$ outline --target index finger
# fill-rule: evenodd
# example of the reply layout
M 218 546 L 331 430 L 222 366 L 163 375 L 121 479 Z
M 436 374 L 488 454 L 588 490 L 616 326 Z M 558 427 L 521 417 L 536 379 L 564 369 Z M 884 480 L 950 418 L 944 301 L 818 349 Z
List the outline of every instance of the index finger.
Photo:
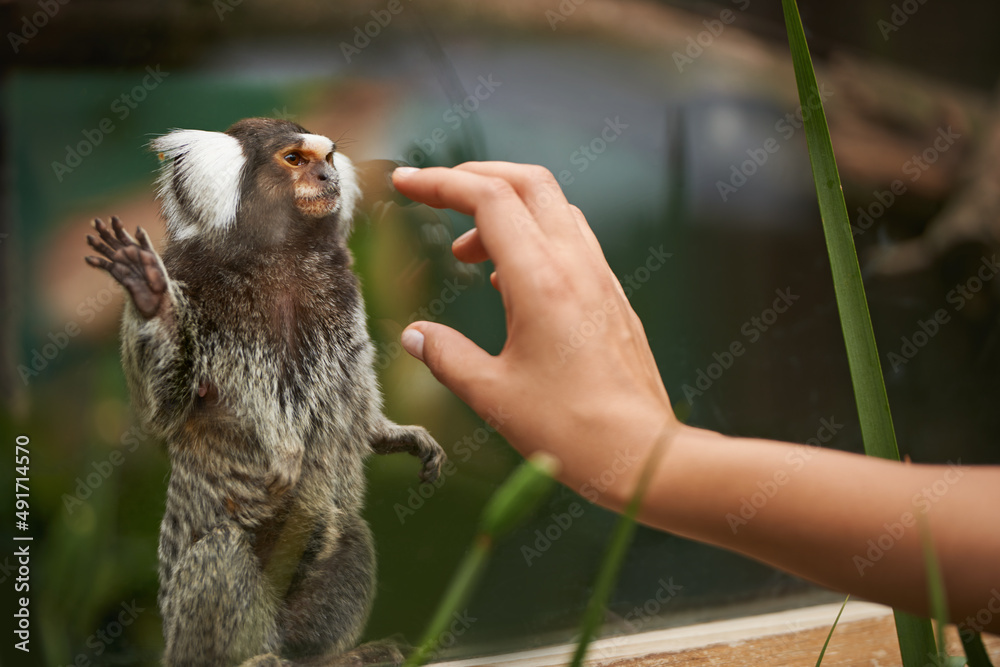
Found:
M 483 247 L 498 267 L 507 266 L 515 270 L 529 270 L 543 262 L 546 249 L 546 239 L 536 220 L 513 186 L 503 178 L 441 167 L 432 167 L 423 169 L 399 168 L 393 172 L 393 183 L 404 196 L 437 208 L 449 208 L 474 217 Z

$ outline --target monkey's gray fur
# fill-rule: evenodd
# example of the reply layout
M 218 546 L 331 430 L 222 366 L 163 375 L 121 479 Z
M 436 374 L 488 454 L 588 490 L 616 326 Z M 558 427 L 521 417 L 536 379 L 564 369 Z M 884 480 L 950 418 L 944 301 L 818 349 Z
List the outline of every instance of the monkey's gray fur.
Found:
M 165 439 L 172 468 L 160 536 L 159 607 L 163 618 L 167 666 L 278 665 L 337 665 L 401 659 L 398 649 L 376 645 L 356 646 L 373 598 L 375 564 L 371 535 L 361 516 L 365 485 L 364 460 L 372 453 L 408 452 L 421 458 L 423 480 L 436 478 L 445 455 L 423 427 L 394 425 L 383 414 L 363 306 L 346 241 L 357 190 L 351 161 L 336 152 L 334 143 L 286 120 L 247 119 L 220 133 L 177 130 L 152 142 L 162 159 L 160 190 L 169 237 L 161 260 L 141 228 L 134 240 L 115 217 L 110 229 L 98 220 L 88 242 L 101 255 L 87 262 L 112 274 L 130 293 L 122 324 L 122 356 L 133 404 L 143 425 Z

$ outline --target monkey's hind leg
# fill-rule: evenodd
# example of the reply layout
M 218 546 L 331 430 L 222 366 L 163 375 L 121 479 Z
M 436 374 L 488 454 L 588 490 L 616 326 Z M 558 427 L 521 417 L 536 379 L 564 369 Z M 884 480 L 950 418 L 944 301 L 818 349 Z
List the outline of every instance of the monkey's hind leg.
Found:
M 370 530 L 361 518 L 344 514 L 333 526 L 319 525 L 312 535 L 285 596 L 280 622 L 282 655 L 293 660 L 295 664 L 327 664 L 331 657 L 352 649 L 362 632 L 374 597 L 375 577 L 375 555 Z
M 276 648 L 278 643 L 276 620 L 278 612 L 276 599 L 265 580 L 247 533 L 235 525 L 227 524 L 218 527 L 203 536 L 182 555 L 172 568 L 163 607 L 166 650 L 163 663 L 169 667 L 216 667 L 235 664 Z
M 287 593 L 281 618 L 281 657 L 274 653 L 257 656 L 239 667 L 397 667 L 405 661 L 403 645 L 390 639 L 371 642 L 352 648 L 363 630 L 373 598 L 375 561 L 370 531 L 362 519 L 344 517 L 336 528 L 336 536 L 332 542 L 324 526 L 316 530 L 310 540 Z
M 371 446 L 374 451 L 379 454 L 389 454 L 399 452 L 406 452 L 419 458 L 423 464 L 420 474 L 420 478 L 427 483 L 435 481 L 446 458 L 444 451 L 441 447 L 425 428 L 418 426 L 400 426 L 385 418 L 374 435 Z

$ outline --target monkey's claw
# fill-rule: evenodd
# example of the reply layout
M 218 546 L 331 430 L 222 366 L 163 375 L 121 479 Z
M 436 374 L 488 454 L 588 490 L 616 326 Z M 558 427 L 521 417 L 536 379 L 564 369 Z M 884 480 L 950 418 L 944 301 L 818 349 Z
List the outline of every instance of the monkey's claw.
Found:
M 89 256 L 85 258 L 89 265 L 105 270 L 128 291 L 137 309 L 143 317 L 148 319 L 158 314 L 164 304 L 167 287 L 167 276 L 161 260 L 152 246 L 148 236 L 142 228 L 137 228 L 138 242 L 127 232 L 119 219 L 113 215 L 110 229 L 99 219 L 94 219 L 94 227 L 99 236 L 87 235 L 87 242 L 101 257 Z
M 419 476 L 422 481 L 427 482 L 433 482 L 437 480 L 446 457 L 443 450 L 435 441 L 434 447 L 427 450 L 421 455 L 422 467 Z
M 419 476 L 422 481 L 433 482 L 438 478 L 446 457 L 443 449 L 423 427 L 417 426 L 402 426 L 386 421 L 382 430 L 372 444 L 373 450 L 380 454 L 390 454 L 396 452 L 406 452 L 419 458 L 423 464 Z

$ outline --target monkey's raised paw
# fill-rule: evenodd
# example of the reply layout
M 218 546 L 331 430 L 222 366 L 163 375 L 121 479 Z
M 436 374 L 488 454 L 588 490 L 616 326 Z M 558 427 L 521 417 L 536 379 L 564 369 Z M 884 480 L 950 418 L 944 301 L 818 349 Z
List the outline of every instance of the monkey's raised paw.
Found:
M 166 271 L 143 228 L 137 228 L 138 242 L 126 231 L 118 218 L 113 215 L 110 229 L 99 219 L 95 219 L 94 227 L 99 236 L 87 235 L 87 243 L 103 257 L 89 256 L 85 258 L 89 265 L 105 270 L 128 291 L 139 313 L 147 319 L 159 314 L 166 300 L 164 296 L 168 286 Z

